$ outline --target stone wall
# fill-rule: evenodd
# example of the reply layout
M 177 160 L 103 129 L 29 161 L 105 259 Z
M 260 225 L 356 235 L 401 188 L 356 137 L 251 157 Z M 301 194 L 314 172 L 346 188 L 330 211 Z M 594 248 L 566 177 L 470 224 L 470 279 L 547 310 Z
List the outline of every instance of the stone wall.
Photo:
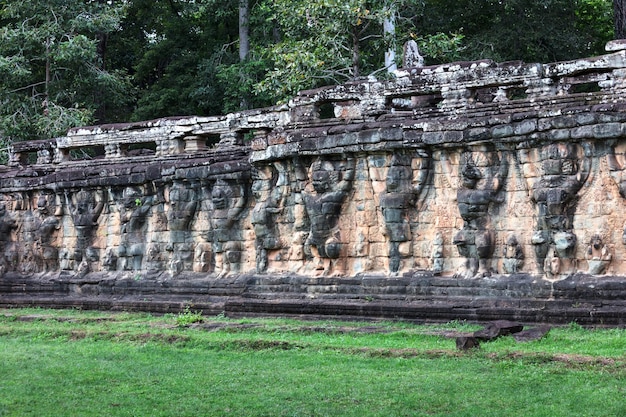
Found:
M 336 278 L 380 277 L 378 288 L 388 288 L 392 277 L 437 276 L 457 282 L 470 280 L 482 289 L 523 276 L 529 290 L 519 297 L 550 298 L 544 286 L 579 276 L 619 283 L 626 281 L 626 217 L 623 213 L 626 192 L 626 45 L 620 41 L 607 44 L 608 55 L 555 64 L 495 63 L 487 61 L 453 63 L 434 67 L 404 68 L 390 82 L 370 79 L 300 93 L 286 105 L 214 117 L 171 118 L 137 123 L 79 128 L 58 139 L 13 144 L 10 165 L 0 170 L 0 271 L 6 280 L 57 282 L 64 280 L 129 280 L 139 287 L 144 280 L 217 280 L 241 277 L 320 277 L 330 283 L 324 293 L 339 291 Z M 292 289 L 271 290 L 306 294 L 312 285 L 300 286 L 297 291 Z M 4 287 L 7 294 L 17 288 L 12 284 Z

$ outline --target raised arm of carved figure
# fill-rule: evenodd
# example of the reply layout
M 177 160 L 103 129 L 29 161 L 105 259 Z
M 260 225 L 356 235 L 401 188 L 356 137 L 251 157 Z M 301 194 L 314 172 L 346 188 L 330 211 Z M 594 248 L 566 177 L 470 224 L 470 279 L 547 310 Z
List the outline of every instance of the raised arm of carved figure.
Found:
M 610 174 L 613 179 L 618 186 L 620 195 L 624 198 L 626 198 L 626 183 L 624 180 L 624 168 L 617 159 L 615 152 L 615 147 L 611 146 L 609 151 L 607 154 L 607 162 Z
M 446 150 L 442 150 L 438 152 L 439 157 L 438 161 L 445 179 L 448 183 L 452 189 L 457 190 L 459 187 L 459 182 L 455 173 L 453 169 L 449 154 Z
M 417 153 L 420 160 L 420 168 L 415 179 L 415 183 L 413 186 L 414 199 L 412 203 L 416 204 L 428 181 L 431 173 L 431 157 L 430 153 L 424 150 L 418 150 Z
M 95 193 L 96 204 L 93 210 L 92 215 L 92 221 L 96 224 L 97 220 L 102 212 L 106 201 L 105 196 L 104 189 L 99 191 Z
M 288 183 L 286 176 L 286 168 L 282 162 L 275 162 L 272 168 L 273 171 L 276 175 L 276 179 L 272 178 L 271 189 L 268 198 L 268 203 L 266 208 L 270 213 L 277 214 L 282 211 L 282 205 L 285 195 L 284 188 Z
M 583 142 L 582 146 L 584 154 L 583 160 L 578 173 L 577 179 L 581 187 L 587 180 L 589 176 L 591 169 L 591 160 L 593 153 L 592 145 L 588 142 Z
M 508 152 L 504 151 L 500 155 L 499 167 L 498 171 L 494 177 L 493 182 L 493 190 L 492 188 L 494 194 L 498 193 L 503 187 L 506 181 L 508 175 L 509 165 L 509 156 Z
M 238 217 L 240 213 L 244 210 L 247 205 L 247 196 L 248 198 L 247 188 L 243 184 L 239 184 L 239 195 L 234 205 L 230 212 L 230 217 L 234 218 Z
M 355 175 L 356 159 L 352 157 L 348 157 L 346 161 L 345 169 L 341 177 L 341 179 L 337 185 L 337 191 L 341 191 L 343 192 L 347 191 L 351 188 L 353 179 L 354 179 Z
M 65 203 L 68 208 L 69 212 L 69 214 L 73 217 L 76 213 L 76 209 L 74 204 L 73 203 L 72 199 L 69 194 L 69 193 L 68 189 L 64 190 Z

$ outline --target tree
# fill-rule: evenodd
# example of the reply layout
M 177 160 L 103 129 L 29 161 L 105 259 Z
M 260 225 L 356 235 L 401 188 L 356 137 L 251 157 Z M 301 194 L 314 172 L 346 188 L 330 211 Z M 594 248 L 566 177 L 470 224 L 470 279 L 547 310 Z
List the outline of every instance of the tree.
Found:
M 281 41 L 266 48 L 263 53 L 266 59 L 273 61 L 272 68 L 256 87 L 256 93 L 271 93 L 276 100 L 283 100 L 300 90 L 328 84 L 337 84 L 363 76 L 379 74 L 392 64 L 388 59 L 385 64 L 385 52 L 390 56 L 390 47 L 395 53 L 416 31 L 412 21 L 407 17 L 415 13 L 415 8 L 419 1 L 405 0 L 276 0 L 271 2 L 272 17 L 279 25 L 282 35 Z M 455 37 L 436 32 L 441 40 Z M 432 34 L 425 34 L 424 38 L 430 39 Z
M 611 27 L 611 13 L 609 0 L 550 0 L 544 1 L 526 0 L 425 0 L 424 13 L 416 15 L 415 25 L 426 33 L 443 32 L 461 32 L 464 37 L 464 48 L 461 58 L 471 60 L 489 58 L 496 61 L 521 60 L 528 62 L 547 62 L 570 59 L 602 53 L 604 44 L 611 38 L 606 29 Z
M 118 71 L 107 71 L 98 47 L 102 37 L 117 30 L 124 10 L 123 4 L 73 0 L 52 0 L 33 2 L 5 0 L 0 5 L 0 127 L 0 134 L 5 142 L 20 140 L 49 138 L 64 134 L 68 128 L 100 121 L 95 118 L 96 112 L 107 105 L 117 105 L 124 102 L 128 96 L 129 83 L 124 74 Z
M 626 37 L 626 0 L 613 0 L 614 20 L 614 31 L 615 39 L 622 39 Z

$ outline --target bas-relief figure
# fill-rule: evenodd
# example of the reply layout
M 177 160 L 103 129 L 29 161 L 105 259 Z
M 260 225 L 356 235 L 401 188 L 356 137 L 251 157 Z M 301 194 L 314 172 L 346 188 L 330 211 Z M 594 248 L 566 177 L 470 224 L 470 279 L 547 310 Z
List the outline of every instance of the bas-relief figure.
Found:
M 66 254 L 64 256 L 69 256 L 77 263 L 76 268 L 80 274 L 85 274 L 91 271 L 91 264 L 99 260 L 99 250 L 93 246 L 94 235 L 98 225 L 98 220 L 103 210 L 105 202 L 104 193 L 90 190 L 82 190 L 72 196 L 67 190 L 65 196 L 66 204 L 69 210 L 76 234 L 76 246 L 72 255 Z
M 535 150 L 531 156 L 527 150 L 521 151 L 523 161 L 539 166 L 539 170 L 528 171 L 534 173 L 533 177 L 528 178 L 531 202 L 535 205 L 537 213 L 537 221 L 531 241 L 534 246 L 538 267 L 549 277 L 571 273 L 577 271 L 577 261 L 575 254 L 577 238 L 573 231 L 573 219 L 578 200 L 578 194 L 588 178 L 591 166 L 591 150 L 588 144 L 581 145 L 573 143 L 552 143 Z
M 256 203 L 250 214 L 250 218 L 255 234 L 256 266 L 257 274 L 266 272 L 268 265 L 268 251 L 280 249 L 283 245 L 277 223 L 278 217 L 283 209 L 283 202 L 285 195 L 284 189 L 287 184 L 285 168 L 281 163 L 276 163 L 257 168 L 253 172 L 252 194 L 255 199 Z
M 444 241 L 443 236 L 441 232 L 437 232 L 433 240 L 431 255 L 431 270 L 434 275 L 441 275 L 443 271 L 444 267 Z
M 514 274 L 520 272 L 522 267 L 524 263 L 525 256 L 521 245 L 518 240 L 517 236 L 514 234 L 509 234 L 506 241 L 506 245 L 503 262 L 503 268 L 505 273 L 510 274 Z
M 12 209 L 11 201 L 4 200 L 0 200 L 0 273 L 13 270 L 15 269 L 17 260 L 17 252 L 14 247 L 14 243 L 12 235 L 14 230 L 19 227 Z
M 211 243 L 212 252 L 214 263 L 214 273 L 221 277 L 231 273 L 239 273 L 242 254 L 242 245 L 241 228 L 238 223 L 247 203 L 247 191 L 242 180 L 232 180 L 218 179 L 212 187 L 210 195 L 212 210 L 210 214 L 210 229 L 204 237 L 206 241 Z
M 594 275 L 600 275 L 605 273 L 612 259 L 612 254 L 610 249 L 604 242 L 603 237 L 599 234 L 594 234 L 591 238 L 585 254 L 585 258 L 588 264 L 588 268 L 587 273 Z
M 392 273 L 396 273 L 400 270 L 403 254 L 409 255 L 411 250 L 401 250 L 401 245 L 405 242 L 410 243 L 412 239 L 411 228 L 409 221 L 410 215 L 409 210 L 414 210 L 421 192 L 426 184 L 429 172 L 430 156 L 427 152 L 421 152 L 417 155 L 419 160 L 419 166 L 417 178 L 413 180 L 412 156 L 397 153 L 392 156 L 391 163 L 386 176 L 386 190 L 380 197 L 380 205 L 385 224 L 384 233 L 389 243 L 389 268 Z
M 144 191 L 144 187 L 134 186 L 130 186 L 123 189 L 121 195 L 117 198 L 120 215 L 120 234 L 121 239 L 117 254 L 117 258 L 123 260 L 122 269 L 127 270 L 141 270 L 146 248 L 146 232 L 147 222 L 152 206 L 154 199 L 154 193 L 149 193 Z
M 193 255 L 193 245 L 190 226 L 196 212 L 198 204 L 196 196 L 196 192 L 193 185 L 187 182 L 180 180 L 174 180 L 169 189 L 167 201 L 168 205 L 167 216 L 167 221 L 169 233 L 169 240 L 166 246 L 166 250 L 171 253 L 168 268 L 171 273 L 175 275 L 183 271 L 192 269 Z
M 465 258 L 464 263 L 454 275 L 463 278 L 478 278 L 491 275 L 492 271 L 491 262 L 495 247 L 495 238 L 491 216 L 492 207 L 502 201 L 500 194 L 505 182 L 508 172 L 508 159 L 506 154 L 501 154 L 485 144 L 481 149 L 464 151 L 461 155 L 458 175 L 460 176 L 456 197 L 459 213 L 463 221 L 463 228 L 453 237 L 453 242 L 457 247 L 460 255 Z M 441 159 L 442 169 L 452 179 L 452 167 L 447 155 L 443 151 Z
M 58 269 L 58 251 L 56 245 L 56 235 L 60 228 L 60 222 L 59 218 L 62 213 L 62 206 L 59 196 L 50 194 L 41 194 L 37 201 L 37 210 L 40 220 L 38 231 L 38 251 L 35 252 L 43 267 L 43 272 L 50 272 Z
M 305 209 L 310 223 L 309 234 L 304 244 L 304 252 L 311 259 L 317 261 L 315 268 L 317 272 L 325 275 L 343 273 L 341 254 L 342 250 L 342 244 L 339 227 L 339 219 L 342 213 L 342 207 L 352 187 L 355 174 L 356 159 L 349 157 L 344 161 L 340 162 L 317 158 L 312 164 L 310 170 L 310 185 L 304 189 L 302 195 Z
M 205 236 L 194 232 L 194 219 L 201 200 L 193 183 L 186 180 L 175 180 L 168 190 L 166 210 L 169 233 L 156 234 L 149 243 L 146 235 L 156 197 L 148 185 L 124 187 L 111 192 L 111 198 L 119 205 L 120 221 L 119 248 L 103 248 L 102 269 L 112 271 L 119 269 L 160 271 L 169 266 L 173 273 L 191 269 L 220 276 L 243 272 L 241 259 L 245 246 L 243 219 L 250 191 L 256 200 L 248 213 L 256 256 L 256 273 L 266 272 L 269 262 L 268 253 L 285 247 L 278 225 L 285 211 L 294 211 L 286 206 L 288 189 L 299 189 L 289 182 L 288 169 L 281 161 L 259 166 L 253 174 L 253 182 L 230 178 L 220 178 L 207 181 L 208 231 Z M 14 268 L 15 244 L 20 244 L 20 271 L 24 273 L 75 270 L 82 274 L 93 271 L 100 254 L 93 241 L 104 206 L 104 193 L 92 190 L 71 193 L 68 189 L 65 193 L 66 213 L 73 223 L 76 237 L 75 248 L 68 242 L 57 244 L 56 235 L 60 228 L 63 212 L 59 197 L 50 191 L 24 198 L 32 208 L 19 210 L 20 217 L 7 212 L 6 204 L 1 209 L 0 224 L 3 270 Z M 579 192 L 590 173 L 590 150 L 584 145 L 555 143 L 541 147 L 534 154 L 522 150 L 521 163 L 534 166 L 536 170 L 524 170 L 530 191 L 530 199 L 537 209 L 537 221 L 532 239 L 537 259 L 549 277 L 576 271 L 575 245 L 577 240 L 572 227 Z M 493 218 L 497 213 L 508 172 L 508 154 L 486 145 L 460 151 L 458 165 L 451 164 L 449 153 L 443 152 L 439 162 L 452 183 L 458 178 L 456 200 L 463 227 L 452 238 L 465 262 L 455 275 L 464 278 L 476 278 L 491 275 L 495 245 Z M 302 245 L 307 258 L 301 261 L 318 274 L 344 274 L 346 238 L 341 236 L 340 221 L 344 207 L 354 183 L 356 162 L 353 157 L 342 161 L 330 157 L 314 159 L 308 172 L 295 177 L 306 185 L 299 190 L 307 229 Z M 403 151 L 392 155 L 384 177 L 384 188 L 378 193 L 379 208 L 382 218 L 381 230 L 388 248 L 389 271 L 392 275 L 403 268 L 404 259 L 413 255 L 410 246 L 416 237 L 412 231 L 418 212 L 417 206 L 432 169 L 430 155 L 425 152 L 411 153 Z M 611 250 L 602 237 L 594 236 L 584 253 L 590 275 L 604 274 L 612 259 Z M 521 273 L 525 257 L 518 236 L 511 234 L 502 246 L 501 264 L 504 274 Z M 443 236 L 438 235 L 434 238 L 429 258 L 432 272 L 439 275 L 444 271 Z M 624 195 L 623 164 L 613 152 L 608 155 L 610 172 Z M 196 241 L 199 235 L 207 241 Z M 16 241 L 13 236 L 19 227 Z
M 622 198 L 626 199 L 626 155 L 624 155 L 624 147 L 626 143 L 616 144 L 612 143 L 607 154 L 607 163 L 609 170 L 611 176 L 618 188 L 619 194 Z M 626 245 L 626 223 L 622 230 L 622 244 Z M 622 148 L 619 152 L 617 149 L 618 147 Z

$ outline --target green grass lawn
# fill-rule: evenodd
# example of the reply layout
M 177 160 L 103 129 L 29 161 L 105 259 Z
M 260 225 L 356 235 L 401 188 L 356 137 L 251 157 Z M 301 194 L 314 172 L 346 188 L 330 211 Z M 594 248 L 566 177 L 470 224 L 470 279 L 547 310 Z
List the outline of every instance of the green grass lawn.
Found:
M 281 319 L 229 319 L 222 317 L 200 317 L 192 312 L 159 317 L 142 314 L 21 309 L 0 311 L 0 416 L 396 416 L 626 416 L 626 329 L 584 329 L 575 325 L 552 329 L 542 340 L 521 344 L 508 337 L 484 344 L 477 351 L 457 352 L 453 332 L 473 331 L 479 327 L 461 323 L 421 326 L 405 323 L 316 322 Z

